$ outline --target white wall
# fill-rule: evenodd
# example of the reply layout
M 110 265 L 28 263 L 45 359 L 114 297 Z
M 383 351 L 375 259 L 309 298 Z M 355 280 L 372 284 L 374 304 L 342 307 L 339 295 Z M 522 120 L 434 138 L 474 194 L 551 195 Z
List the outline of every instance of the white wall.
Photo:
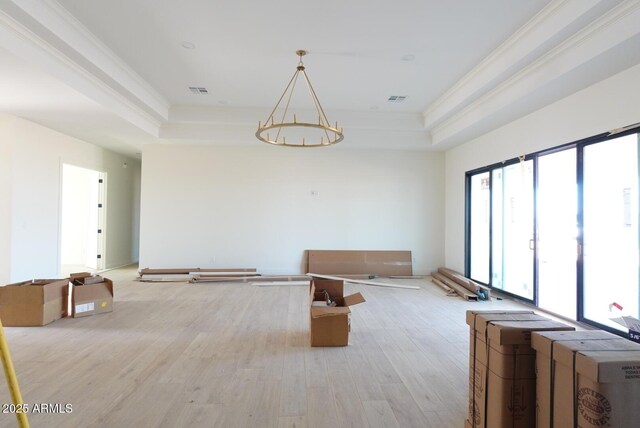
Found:
M 106 266 L 111 267 L 133 262 L 132 243 L 135 169 L 139 169 L 139 162 L 19 118 L 0 114 L 0 150 L 2 171 L 6 166 L 11 173 L 1 172 L 0 195 L 3 207 L 0 211 L 0 231 L 10 239 L 10 257 L 1 259 L 0 282 L 16 281 L 38 277 L 53 277 L 59 275 L 60 251 L 61 175 L 63 162 L 108 173 L 109 185 L 106 205 L 107 215 L 106 239 L 107 243 Z M 0 244 L 0 255 L 6 251 L 5 244 Z M 2 214 L 7 205 L 10 211 L 9 215 Z M 128 169 L 121 168 L 124 162 L 128 162 Z
M 596 135 L 617 128 L 640 122 L 640 66 L 635 66 L 509 124 L 446 152 L 446 225 L 445 254 L 447 266 L 462 271 L 464 266 L 464 244 L 465 172 L 477 168 L 533 152 Z
M 0 133 L 0 283 L 9 278 L 10 274 L 11 259 L 11 204 L 9 203 L 12 197 L 11 184 L 12 166 L 11 162 L 12 154 L 12 145 L 3 143 L 7 136 Z
M 415 273 L 426 273 L 443 263 L 443 154 L 413 151 L 368 151 L 337 148 L 295 149 L 265 146 L 256 142 L 256 147 L 246 148 L 192 146 L 145 146 L 143 151 L 140 267 L 255 267 L 265 274 L 302 273 L 304 249 L 396 249 L 413 251 Z

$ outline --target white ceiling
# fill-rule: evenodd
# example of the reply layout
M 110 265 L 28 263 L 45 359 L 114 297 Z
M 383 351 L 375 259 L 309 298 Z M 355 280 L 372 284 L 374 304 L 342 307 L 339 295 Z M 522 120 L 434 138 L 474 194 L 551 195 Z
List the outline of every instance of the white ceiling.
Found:
M 172 1 L 0 0 L 0 111 L 15 114 L 91 142 L 128 154 L 141 151 L 142 145 L 158 143 L 260 144 L 253 136 L 258 120 L 264 120 L 280 95 L 297 65 L 296 48 L 310 51 L 303 62 L 330 120 L 339 120 L 345 131 L 345 140 L 336 147 L 441 150 L 454 146 L 640 62 L 640 0 L 399 0 L 394 2 L 365 0 L 312 2 L 307 0 L 237 1 L 186 0 Z M 188 86 L 207 87 L 209 95 L 191 95 Z M 402 104 L 386 102 L 390 95 L 408 96 Z M 184 49 L 182 42 L 193 43 L 194 49 Z

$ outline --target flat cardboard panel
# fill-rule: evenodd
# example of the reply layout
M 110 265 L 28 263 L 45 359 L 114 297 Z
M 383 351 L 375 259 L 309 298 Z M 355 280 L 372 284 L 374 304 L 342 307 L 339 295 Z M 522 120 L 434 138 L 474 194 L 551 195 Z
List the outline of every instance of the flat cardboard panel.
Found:
M 343 300 L 344 300 L 344 304 L 347 306 L 353 306 L 357 304 L 363 303 L 366 301 L 362 295 L 358 292 L 348 296 L 345 296 Z
M 74 285 L 72 295 L 72 316 L 75 318 L 88 316 L 102 313 L 113 312 L 113 284 L 111 280 L 104 278 L 104 282 L 100 283 L 83 285 Z
M 26 281 L 8 285 L 0 288 L 0 316 L 4 326 L 42 326 L 66 316 L 68 308 L 68 279 L 38 279 L 40 280 Z
M 410 276 L 413 274 L 412 267 L 412 260 L 411 251 L 376 251 L 364 250 L 360 251 L 354 250 L 307 250 L 307 268 L 306 272 L 311 272 L 319 274 L 337 275 L 361 274 Z

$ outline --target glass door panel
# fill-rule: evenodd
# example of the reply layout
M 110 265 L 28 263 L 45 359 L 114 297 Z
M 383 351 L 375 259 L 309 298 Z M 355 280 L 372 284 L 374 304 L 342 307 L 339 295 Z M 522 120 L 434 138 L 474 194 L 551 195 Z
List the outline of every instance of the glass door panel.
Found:
M 576 269 L 577 257 L 577 191 L 576 168 L 576 149 L 574 148 L 538 157 L 537 217 L 538 297 L 538 306 L 544 309 L 572 319 L 576 319 L 577 287 Z
M 533 220 L 533 162 L 529 160 L 494 170 L 492 188 L 493 195 L 492 200 L 492 245 L 492 286 L 522 297 L 533 301 L 534 294 L 533 287 L 534 248 L 533 233 L 534 229 Z
M 487 172 L 471 176 L 471 192 L 470 197 L 471 207 L 470 211 L 471 215 L 470 236 L 470 275 L 472 279 L 487 284 L 489 283 L 490 249 L 490 175 L 491 173 Z
M 585 147 L 583 156 L 584 170 L 584 190 L 583 263 L 584 285 L 583 292 L 584 318 L 618 329 L 624 328 L 609 319 L 621 315 L 612 303 L 622 306 L 622 313 L 638 317 L 639 290 L 638 285 L 639 236 L 638 231 L 638 135 L 634 134 L 591 145 Z

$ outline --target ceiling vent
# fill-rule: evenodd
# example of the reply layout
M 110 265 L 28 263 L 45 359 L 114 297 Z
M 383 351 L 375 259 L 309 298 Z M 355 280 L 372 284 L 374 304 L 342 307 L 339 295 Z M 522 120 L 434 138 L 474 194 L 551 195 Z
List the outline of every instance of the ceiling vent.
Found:
M 207 89 L 203 87 L 189 87 L 190 92 L 197 95 L 208 95 L 209 93 Z
M 388 102 L 393 103 L 399 103 L 404 101 L 407 97 L 408 96 L 391 96 L 388 98 Z

